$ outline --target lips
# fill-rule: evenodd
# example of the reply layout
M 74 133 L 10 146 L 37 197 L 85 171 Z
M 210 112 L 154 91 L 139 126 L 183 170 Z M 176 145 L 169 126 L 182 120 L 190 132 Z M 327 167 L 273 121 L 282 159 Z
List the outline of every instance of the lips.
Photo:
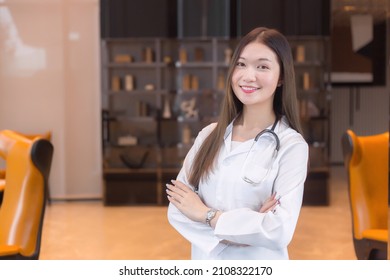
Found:
M 240 87 L 243 91 L 245 93 L 249 94 L 254 92 L 258 90 L 260 88 L 248 86 L 240 86 Z

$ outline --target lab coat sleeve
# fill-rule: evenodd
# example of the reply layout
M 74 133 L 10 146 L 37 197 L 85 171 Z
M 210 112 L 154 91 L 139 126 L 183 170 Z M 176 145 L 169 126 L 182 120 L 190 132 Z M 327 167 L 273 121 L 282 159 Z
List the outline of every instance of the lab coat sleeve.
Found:
M 277 206 L 275 213 L 271 212 L 261 213 L 248 208 L 236 209 L 224 212 L 219 218 L 215 230 L 215 234 L 220 238 L 236 243 L 252 246 L 260 246 L 275 250 L 286 248 L 293 236 L 300 211 L 302 203 L 304 182 L 307 174 L 308 150 L 307 142 L 300 141 L 290 145 L 285 150 L 281 156 L 279 163 L 279 171 L 275 181 L 275 190 L 280 197 L 280 205 Z
M 168 220 L 171 225 L 185 238 L 192 244 L 211 256 L 217 256 L 227 245 L 220 243 L 220 239 L 214 235 L 213 229 L 209 226 L 203 223 L 193 221 L 183 215 L 171 202 L 168 207 Z M 201 131 L 196 139 L 194 144 L 186 156 L 182 167 L 177 177 L 178 180 L 191 187 L 188 181 L 188 176 L 191 165 L 197 151 L 200 147 L 204 139 L 207 135 L 207 131 L 211 129 L 209 126 L 208 128 Z

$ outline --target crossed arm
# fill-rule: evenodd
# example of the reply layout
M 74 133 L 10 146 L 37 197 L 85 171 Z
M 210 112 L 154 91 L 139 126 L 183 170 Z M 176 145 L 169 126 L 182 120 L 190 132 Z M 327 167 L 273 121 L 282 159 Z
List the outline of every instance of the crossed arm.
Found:
M 176 180 L 172 180 L 171 184 L 167 184 L 167 189 L 166 190 L 168 199 L 180 212 L 191 220 L 197 222 L 206 223 L 206 217 L 207 213 L 210 209 L 190 187 L 180 181 Z M 261 213 L 265 213 L 273 210 L 279 204 L 279 200 L 276 197 L 276 193 L 274 193 L 260 206 L 258 211 Z M 216 216 L 212 219 L 210 223 L 214 229 L 222 212 L 217 210 Z

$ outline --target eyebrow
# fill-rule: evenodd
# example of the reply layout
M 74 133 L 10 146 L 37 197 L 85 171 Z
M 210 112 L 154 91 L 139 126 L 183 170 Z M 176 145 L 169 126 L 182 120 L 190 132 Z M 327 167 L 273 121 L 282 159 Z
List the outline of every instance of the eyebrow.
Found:
M 256 60 L 259 61 L 266 61 L 271 62 L 273 61 L 267 58 L 260 58 Z M 241 59 L 246 60 L 244 57 L 238 57 L 238 59 Z

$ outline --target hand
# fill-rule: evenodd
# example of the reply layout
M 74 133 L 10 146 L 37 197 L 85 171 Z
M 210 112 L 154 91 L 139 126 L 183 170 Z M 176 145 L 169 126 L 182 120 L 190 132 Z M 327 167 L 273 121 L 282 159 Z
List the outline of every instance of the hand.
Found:
M 280 203 L 279 199 L 276 199 L 276 193 L 274 193 L 268 198 L 267 198 L 261 207 L 259 211 L 261 213 L 265 213 L 271 211 L 273 211 L 276 207 L 276 206 L 280 204 Z
M 180 181 L 172 180 L 170 184 L 166 184 L 167 188 L 168 199 L 173 205 L 177 207 L 179 211 L 183 213 L 185 216 L 194 221 L 205 223 L 206 214 L 209 209 L 201 200 L 197 194 L 189 187 Z
M 223 240 L 219 242 L 226 245 L 230 245 L 229 246 L 231 245 L 241 247 L 246 247 L 250 246 L 246 244 L 242 244 L 226 240 Z

